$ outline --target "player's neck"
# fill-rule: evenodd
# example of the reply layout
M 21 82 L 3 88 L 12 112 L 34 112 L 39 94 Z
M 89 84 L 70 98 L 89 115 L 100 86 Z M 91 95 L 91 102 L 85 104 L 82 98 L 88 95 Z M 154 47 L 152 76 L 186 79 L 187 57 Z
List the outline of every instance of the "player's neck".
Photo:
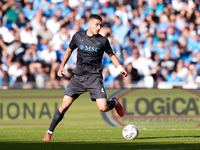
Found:
M 86 34 L 88 37 L 91 37 L 95 34 L 92 33 L 88 30 L 87 29 Z

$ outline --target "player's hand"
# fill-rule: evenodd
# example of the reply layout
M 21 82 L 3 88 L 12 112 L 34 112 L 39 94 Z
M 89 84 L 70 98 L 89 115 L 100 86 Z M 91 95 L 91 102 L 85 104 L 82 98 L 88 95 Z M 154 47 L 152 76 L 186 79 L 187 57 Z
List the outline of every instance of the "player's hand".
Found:
M 57 74 L 59 77 L 63 77 L 63 76 L 65 73 L 65 69 L 64 68 L 60 68 L 57 73 Z
M 120 64 L 117 68 L 121 74 L 125 77 L 127 77 L 127 73 L 125 69 L 124 70 Z
M 120 73 L 125 77 L 127 77 L 128 74 L 127 73 L 125 70 L 122 70 Z

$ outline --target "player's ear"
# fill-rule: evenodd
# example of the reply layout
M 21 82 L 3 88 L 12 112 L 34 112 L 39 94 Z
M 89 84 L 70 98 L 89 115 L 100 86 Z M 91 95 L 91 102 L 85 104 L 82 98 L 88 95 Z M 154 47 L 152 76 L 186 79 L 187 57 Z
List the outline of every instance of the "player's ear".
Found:
M 88 26 L 91 26 L 91 20 L 88 21 Z

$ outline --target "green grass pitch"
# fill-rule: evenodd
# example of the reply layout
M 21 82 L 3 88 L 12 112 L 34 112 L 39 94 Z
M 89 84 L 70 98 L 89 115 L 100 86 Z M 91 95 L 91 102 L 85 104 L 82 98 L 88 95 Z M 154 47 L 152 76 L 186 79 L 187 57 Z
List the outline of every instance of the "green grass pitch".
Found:
M 139 135 L 137 139 L 131 140 L 125 140 L 122 135 L 122 131 L 123 127 L 111 127 L 106 124 L 97 108 L 96 103 L 92 102 L 91 101 L 88 93 L 83 94 L 72 106 L 67 113 L 61 123 L 57 126 L 50 142 L 43 142 L 42 139 L 49 126 L 51 120 L 48 116 L 52 117 L 55 109 L 55 101 L 59 106 L 62 101 L 64 90 L 0 90 L 0 106 L 1 110 L 0 119 L 0 150 L 78 150 L 200 150 L 200 127 L 194 126 L 154 126 L 137 126 L 139 130 Z M 50 114 L 39 115 L 37 112 L 41 113 L 42 109 L 46 112 L 46 107 L 41 108 L 41 104 L 45 104 L 46 100 L 53 104 L 48 107 Z M 36 113 L 32 117 L 28 111 L 25 118 L 23 107 L 25 102 L 31 111 L 34 106 Z M 108 95 L 114 90 L 107 90 Z M 10 114 L 13 119 L 9 118 L 6 114 Z M 12 103 L 16 103 L 15 105 L 8 107 Z M 18 107 L 13 107 L 17 105 Z

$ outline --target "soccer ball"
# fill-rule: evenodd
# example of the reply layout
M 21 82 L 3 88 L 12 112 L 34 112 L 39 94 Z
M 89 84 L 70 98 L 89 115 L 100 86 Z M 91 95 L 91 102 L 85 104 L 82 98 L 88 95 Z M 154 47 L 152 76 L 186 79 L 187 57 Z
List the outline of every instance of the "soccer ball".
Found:
M 139 133 L 138 128 L 134 125 L 130 124 L 128 125 L 127 125 L 123 128 L 122 133 L 123 137 L 128 140 L 133 140 L 131 139 L 137 138 L 137 137 Z

